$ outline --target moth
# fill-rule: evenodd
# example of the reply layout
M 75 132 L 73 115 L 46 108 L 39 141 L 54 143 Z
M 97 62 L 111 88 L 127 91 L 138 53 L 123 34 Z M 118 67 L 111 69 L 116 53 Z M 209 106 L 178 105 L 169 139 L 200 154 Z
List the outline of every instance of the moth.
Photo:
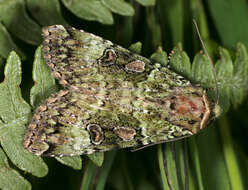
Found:
M 194 85 L 184 78 L 167 67 L 149 60 L 109 41 L 89 33 L 69 27 L 65 27 L 60 24 L 43 28 L 43 54 L 45 61 L 49 66 L 54 76 L 64 88 L 50 97 L 35 110 L 33 117 L 25 135 L 24 146 L 28 151 L 37 155 L 56 156 L 71 156 L 111 150 L 117 148 L 124 148 L 131 147 L 135 149 L 151 145 L 180 139 L 194 135 L 207 126 L 210 121 L 218 116 L 220 107 L 209 99 L 205 89 Z

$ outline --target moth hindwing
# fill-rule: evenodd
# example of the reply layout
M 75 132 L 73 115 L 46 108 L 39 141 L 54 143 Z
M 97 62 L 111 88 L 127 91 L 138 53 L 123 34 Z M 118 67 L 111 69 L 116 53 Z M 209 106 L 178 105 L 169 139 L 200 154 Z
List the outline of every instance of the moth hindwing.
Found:
M 132 147 L 136 148 L 164 142 L 177 140 L 195 134 L 206 126 L 209 121 L 217 114 L 218 106 L 209 100 L 203 88 L 194 86 L 186 79 L 158 63 L 152 63 L 147 59 L 130 51 L 92 34 L 72 28 L 59 25 L 43 28 L 43 35 L 44 39 L 43 48 L 44 59 L 51 69 L 53 74 L 65 88 L 50 97 L 35 110 L 34 115 L 26 133 L 24 145 L 27 150 L 37 155 L 59 156 L 70 155 L 90 154 L 99 151 L 106 151 L 116 148 Z

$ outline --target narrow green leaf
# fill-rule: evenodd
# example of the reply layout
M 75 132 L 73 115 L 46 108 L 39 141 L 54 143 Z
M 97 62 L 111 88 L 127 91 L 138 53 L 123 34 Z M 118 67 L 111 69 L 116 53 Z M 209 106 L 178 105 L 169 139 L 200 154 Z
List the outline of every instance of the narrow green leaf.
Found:
M 175 153 L 175 148 L 174 143 L 167 143 L 162 145 L 163 160 L 163 164 L 164 170 L 166 177 L 167 185 L 166 190 L 167 188 L 169 189 L 178 190 L 180 189 L 180 185 L 178 180 L 177 171 L 178 173 L 177 169 Z
M 209 7 L 210 13 L 215 24 L 216 28 L 218 32 L 218 35 L 221 39 L 223 44 L 228 47 L 234 48 L 235 44 L 240 41 L 244 43 L 247 47 L 248 45 L 248 34 L 247 36 L 248 28 L 248 24 L 247 20 L 248 16 L 248 10 L 247 1 L 245 0 L 217 0 L 219 1 L 213 0 L 209 0 L 207 1 L 206 1 Z
M 0 147 L 0 174 L 1 172 L 0 179 L 0 188 L 4 190 L 6 189 L 11 190 L 31 190 L 31 184 L 21 176 L 18 172 L 13 169 L 9 167 L 8 160 L 2 149 Z
M 32 20 L 29 17 L 25 9 L 25 4 L 24 0 L 1 0 L 0 3 L 0 21 L 2 21 L 8 30 L 13 34 L 19 38 L 27 43 L 34 45 L 37 45 L 41 43 L 41 34 L 40 36 L 41 31 L 41 27 Z
M 125 16 L 133 16 L 134 14 L 134 10 L 132 6 L 128 3 L 123 0 L 114 0 L 116 1 L 108 0 L 101 0 L 105 6 L 109 8 L 112 12 Z
M 182 43 L 183 43 L 184 31 L 184 22 L 183 24 L 184 16 L 184 4 L 183 6 L 184 1 L 182 0 L 171 0 L 169 1 L 167 0 L 167 9 L 166 9 L 168 17 L 168 20 L 172 35 L 172 41 L 174 45 L 181 42 Z
M 131 45 L 128 49 L 133 52 L 139 54 L 141 53 L 142 49 L 142 43 L 141 42 L 137 42 L 133 44 L 131 44 Z
M 55 83 L 55 80 L 51 73 L 50 69 L 46 63 L 44 61 L 42 53 L 42 46 L 39 46 L 36 51 L 35 53 L 35 57 L 33 65 L 33 79 L 35 83 L 35 84 L 31 89 L 30 96 L 30 100 L 31 104 L 34 108 L 38 106 L 41 102 L 48 98 L 51 94 L 56 92 L 58 89 L 58 88 Z
M 162 36 L 161 27 L 158 21 L 157 15 L 157 11 L 156 11 L 155 7 L 150 7 L 152 8 L 146 8 L 147 19 L 147 23 L 149 27 L 150 30 L 151 31 L 146 33 L 148 40 L 151 41 L 152 39 L 152 42 L 153 48 L 157 48 L 158 46 L 162 46 Z
M 208 39 L 209 37 L 209 30 L 207 24 L 206 12 L 204 10 L 204 5 L 202 1 L 200 0 L 193 0 L 191 1 L 190 2 L 190 10 L 192 14 L 193 19 L 195 19 L 199 28 L 200 33 L 202 38 L 204 39 Z M 200 45 L 199 37 L 197 35 L 195 30 L 194 28 L 195 34 L 194 32 L 195 37 L 194 38 L 198 43 Z M 194 27 L 193 24 L 192 27 Z M 192 19 L 191 22 L 192 24 Z
M 84 168 L 84 173 L 81 186 L 80 190 L 86 190 L 90 189 L 90 185 L 91 185 L 94 178 L 98 169 L 96 165 L 92 162 L 88 162 L 88 165 L 87 163 L 85 170 Z
M 154 6 L 156 2 L 155 0 L 136 0 L 137 2 L 144 6 Z
M 193 137 L 188 140 L 189 148 L 191 159 L 191 163 L 193 166 L 193 168 L 194 172 L 191 171 L 191 174 L 194 173 L 196 177 L 197 188 L 194 185 L 195 189 L 204 190 L 203 183 L 201 168 L 200 157 L 197 144 L 196 139 L 197 138 Z M 192 186 L 194 184 L 191 184 L 191 188 Z
M 82 160 L 80 156 L 75 156 L 71 157 L 55 157 L 55 159 L 61 163 L 70 167 L 74 169 L 79 170 L 82 168 Z
M 93 163 L 99 167 L 101 166 L 104 160 L 104 153 L 102 152 L 98 152 L 93 154 L 87 155 Z
M 99 22 L 103 24 L 113 24 L 114 20 L 113 19 L 112 13 L 109 10 L 109 9 L 104 6 L 101 1 L 95 0 L 62 0 L 63 4 L 73 13 L 80 18 L 88 20 L 94 20 Z
M 135 25 L 133 25 L 133 17 L 127 17 L 123 18 L 122 16 L 121 21 L 121 23 L 116 23 L 116 25 L 118 29 L 117 34 L 118 34 L 117 37 L 118 44 L 125 46 L 127 46 L 131 44 L 133 40 L 134 29 Z
M 176 160 L 177 172 L 178 180 L 180 189 L 188 189 L 189 178 L 188 175 L 188 167 L 187 165 L 188 161 L 188 157 L 186 145 L 184 140 L 176 142 L 175 143 L 175 156 Z
M 112 165 L 116 154 L 116 151 L 112 151 L 107 153 L 106 152 L 105 160 L 104 164 L 103 164 L 99 174 L 98 176 L 98 180 L 99 179 L 97 184 L 95 190 L 104 190 L 105 184 L 110 171 Z
M 214 126 L 216 127 L 210 127 L 206 128 L 203 132 L 198 135 L 197 136 L 196 141 L 197 149 L 199 153 L 199 161 L 200 173 L 197 174 L 201 176 L 204 189 L 218 190 L 220 189 L 231 190 L 231 189 L 228 170 L 227 170 L 223 153 L 223 149 L 218 131 L 218 126 Z M 189 148 L 191 149 L 190 145 Z
M 242 183 L 241 172 L 239 168 L 239 164 L 237 160 L 235 149 L 233 145 L 233 141 L 230 132 L 230 127 L 228 123 L 228 121 L 226 117 L 222 117 L 219 121 L 219 126 L 222 144 L 224 145 L 223 148 L 225 161 L 230 182 L 232 188 L 230 189 L 237 189 L 241 190 L 245 189 Z
M 170 188 L 167 182 L 166 171 L 165 167 L 164 166 L 164 157 L 162 149 L 162 144 L 161 144 L 159 145 L 158 146 L 158 157 L 160 172 L 162 184 L 163 190 L 169 190 Z
M 36 20 L 43 26 L 47 26 L 55 24 L 59 24 L 68 25 L 64 19 L 62 15 L 60 6 L 59 1 L 60 0 L 27 0 L 27 6 L 29 11 Z
M 1 56 L 5 58 L 7 58 L 7 57 L 10 52 L 10 51 L 14 50 L 15 51 L 19 54 L 20 54 L 23 59 L 25 58 L 25 56 L 23 52 L 19 49 L 13 41 L 10 35 L 4 26 L 0 23 L 0 56 Z
M 163 50 L 161 46 L 159 47 L 158 47 L 157 51 L 150 56 L 152 57 L 150 57 L 152 61 L 157 62 L 158 62 L 164 66 L 166 66 L 168 64 L 168 60 L 167 53 L 164 51 Z
M 19 86 L 21 82 L 21 62 L 19 58 L 15 52 L 11 52 L 7 60 L 7 63 L 5 69 L 5 80 L 0 85 L 0 117 L 3 122 L 0 125 L 0 141 L 3 148 L 6 153 L 12 162 L 18 167 L 23 170 L 31 173 L 36 176 L 41 177 L 45 176 L 47 174 L 48 170 L 47 166 L 40 157 L 35 156 L 24 149 L 23 142 L 24 135 L 26 130 L 25 127 L 29 120 L 30 112 L 30 106 L 23 100 Z
M 173 50 L 171 53 L 169 60 L 170 65 L 172 68 L 174 70 L 180 74 L 181 74 L 187 78 L 190 79 L 191 73 L 191 65 L 190 60 L 187 54 L 183 51 L 182 47 L 183 46 L 179 43 Z

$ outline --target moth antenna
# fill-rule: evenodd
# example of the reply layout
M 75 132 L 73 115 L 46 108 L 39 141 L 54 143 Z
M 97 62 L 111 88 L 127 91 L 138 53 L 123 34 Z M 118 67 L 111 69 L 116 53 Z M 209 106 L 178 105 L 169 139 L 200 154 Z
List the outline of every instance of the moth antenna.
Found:
M 193 23 L 194 23 L 197 34 L 199 38 L 205 54 L 207 55 L 207 57 L 211 64 L 212 71 L 214 75 L 214 78 L 216 86 L 216 91 L 217 97 L 216 104 L 220 103 L 219 102 L 219 92 L 218 87 L 217 78 L 213 62 L 210 56 L 209 55 L 205 45 L 201 37 L 197 23 L 195 19 L 193 19 Z

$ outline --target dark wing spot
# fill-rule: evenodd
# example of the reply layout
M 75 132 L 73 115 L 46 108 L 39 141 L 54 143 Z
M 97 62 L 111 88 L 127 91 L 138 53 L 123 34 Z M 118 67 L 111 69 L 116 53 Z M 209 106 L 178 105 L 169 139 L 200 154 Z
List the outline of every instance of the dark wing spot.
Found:
M 126 65 L 125 66 L 126 71 L 128 71 L 140 73 L 145 71 L 145 64 L 144 62 L 139 60 L 134 60 L 136 61 L 133 61 L 129 63 Z
M 103 66 L 109 66 L 115 64 L 117 59 L 117 55 L 113 49 L 108 49 L 110 48 L 106 49 L 105 49 L 102 56 L 98 59 L 98 64 L 99 64 Z
M 115 127 L 114 129 L 114 133 L 123 140 L 126 141 L 132 140 L 136 134 L 136 132 L 133 128 L 127 127 Z
M 90 133 L 92 143 L 97 145 L 101 143 L 103 141 L 104 137 L 102 129 L 99 125 L 93 124 L 89 124 L 87 127 L 87 129 Z

